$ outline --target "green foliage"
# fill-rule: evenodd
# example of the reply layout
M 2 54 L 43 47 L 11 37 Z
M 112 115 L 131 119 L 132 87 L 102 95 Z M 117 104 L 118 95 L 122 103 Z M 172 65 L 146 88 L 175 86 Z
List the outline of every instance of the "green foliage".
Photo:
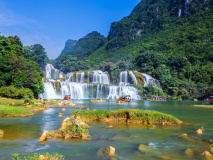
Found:
M 32 98 L 34 97 L 32 91 L 30 89 L 26 88 L 21 88 L 19 89 L 13 86 L 4 86 L 0 88 L 0 96 L 5 97 L 11 98 L 15 98 L 20 99 L 25 97 L 26 96 L 30 97 L 28 98 Z
M 47 152 L 42 155 L 44 156 L 46 160 L 64 160 L 64 156 L 56 152 L 54 152 L 51 154 Z M 20 157 L 18 153 L 14 153 L 13 155 L 12 153 L 12 159 L 15 160 L 23 160 L 21 159 L 28 160 L 38 160 L 39 155 L 38 153 L 34 153 L 34 154 L 33 156 L 29 156 L 25 157 L 25 156 Z
M 213 146 L 211 144 L 210 146 L 210 150 L 213 151 Z
M 140 88 L 141 94 L 146 94 L 150 97 L 157 95 L 162 95 L 162 91 L 173 99 L 190 99 L 206 97 L 213 94 L 212 84 L 213 84 L 213 29 L 213 18 L 212 1 L 207 1 L 203 2 L 198 0 L 187 2 L 179 0 L 170 2 L 162 0 L 157 1 L 147 0 L 143 0 L 136 6 L 129 16 L 125 17 L 121 21 L 112 23 L 108 37 L 108 41 L 99 47 L 95 47 L 91 51 L 87 45 L 85 47 L 89 54 L 85 52 L 80 52 L 81 46 L 79 50 L 80 43 L 76 47 L 76 52 L 72 51 L 72 55 L 77 56 L 76 54 L 88 56 L 86 61 L 82 60 L 87 67 L 82 67 L 88 70 L 93 68 L 97 69 L 99 68 L 109 73 L 112 83 L 119 83 L 118 72 L 125 70 L 137 70 L 148 74 L 159 80 L 162 86 L 162 90 L 158 90 L 150 87 L 146 88 Z M 66 72 L 72 71 L 85 70 L 79 67 L 84 65 L 78 59 L 72 60 L 66 60 L 73 58 L 67 56 L 57 62 L 59 68 Z M 5 41 L 1 43 L 9 44 Z M 179 13 L 181 9 L 181 16 Z M 177 89 L 170 89 L 174 87 Z
M 46 54 L 44 47 L 40 44 L 35 44 L 33 45 L 24 47 L 23 50 L 23 54 L 25 58 L 30 59 L 38 63 L 42 70 L 46 69 L 45 68 L 45 66 L 49 60 Z
M 106 38 L 99 33 L 95 31 L 90 33 L 84 37 L 80 39 L 79 40 L 76 44 L 74 48 L 71 52 L 66 53 L 67 55 L 71 55 L 77 57 L 81 59 L 89 56 L 90 55 L 96 50 L 102 46 L 106 42 Z
M 120 109 L 118 110 L 108 111 L 102 110 L 90 111 L 92 110 L 87 110 L 73 111 L 72 115 L 82 117 L 95 119 L 95 120 L 112 117 L 121 118 L 127 118 L 127 117 L 131 120 L 138 120 L 147 121 L 151 123 L 153 122 L 156 123 L 160 123 L 166 121 L 173 123 L 177 123 L 179 124 L 183 122 L 176 118 L 171 115 L 162 113 L 161 112 L 145 110 L 129 109 Z
M 71 51 L 60 55 L 55 61 L 54 63 L 56 67 L 65 73 L 67 73 L 73 71 L 83 70 L 87 70 L 92 66 L 90 66 L 88 61 L 84 58 L 86 58 L 99 48 L 103 46 L 106 42 L 107 41 L 106 38 L 97 32 L 92 32 L 87 35 L 79 40 Z M 79 60 L 80 58 L 80 62 Z
M 59 68 L 62 72 L 67 73 L 74 71 L 84 70 L 88 70 L 90 67 L 90 66 L 87 60 L 84 60 L 78 61 L 77 57 L 74 57 L 70 55 L 63 54 L 61 55 L 55 60 L 55 64 L 56 68 Z
M 28 57 L 28 59 L 24 58 L 26 49 L 25 48 L 24 49 L 20 40 L 17 36 L 7 38 L 3 36 L 0 36 L 0 61 L 2 62 L 0 65 L 0 87 L 5 86 L 13 85 L 15 87 L 20 89 L 23 88 L 28 88 L 32 90 L 35 97 L 39 96 L 38 95 L 38 94 L 43 93 L 43 85 L 42 78 L 43 74 L 39 67 L 38 63 Z M 45 56 L 42 57 L 37 51 L 35 51 L 39 60 L 42 61 L 42 60 Z M 30 51 L 29 54 L 31 53 Z
M 25 109 L 24 107 L 20 106 L 13 106 L 5 105 L 1 105 L 0 108 L 0 117 L 4 117 L 8 115 L 9 116 L 18 116 L 31 115 L 32 113 L 32 112 Z
M 74 136 L 80 136 L 84 133 L 87 134 L 88 132 L 89 131 L 85 129 L 83 125 L 69 124 L 65 129 L 61 129 L 57 132 L 63 137 L 65 137 L 66 133 L 67 134 Z

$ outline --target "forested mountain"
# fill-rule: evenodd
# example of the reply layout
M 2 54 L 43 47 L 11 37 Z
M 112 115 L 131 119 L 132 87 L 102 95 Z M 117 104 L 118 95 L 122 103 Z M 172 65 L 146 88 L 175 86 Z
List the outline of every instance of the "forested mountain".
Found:
M 89 56 L 95 51 L 99 48 L 103 46 L 103 44 L 107 41 L 105 37 L 99 33 L 95 31 L 93 31 L 82 38 L 77 42 L 72 51 L 66 53 L 67 55 L 71 55 L 80 58 L 78 59 L 82 59 L 85 58 Z
M 3 37 L 5 36 L 0 36 L 0 62 L 1 60 L 0 67 L 0 96 L 14 98 L 23 98 L 24 96 L 33 97 L 38 97 L 38 93 L 39 94 L 43 92 L 43 83 L 42 81 L 43 73 L 41 69 L 45 64 L 48 59 L 45 51 L 42 45 L 38 44 L 33 45 L 29 47 L 23 47 L 22 43 L 19 37 L 15 36 Z
M 191 99 L 206 96 L 213 94 L 213 62 L 213 17 L 212 0 L 143 0 L 133 10 L 130 15 L 117 22 L 112 23 L 109 34 L 105 43 L 91 54 L 72 54 L 74 50 L 69 54 L 80 58 L 74 62 L 86 64 L 85 69 L 101 69 L 107 71 L 112 75 L 123 70 L 137 70 L 151 75 L 159 80 L 165 93 L 174 98 L 183 99 Z M 88 57 L 83 60 L 81 55 L 87 55 Z M 141 92 L 144 92 L 144 88 L 140 88 Z M 69 64 L 65 67 L 69 68 Z M 150 89 L 150 93 L 154 90 Z
M 98 64 L 104 60 L 107 61 L 115 60 L 120 56 L 125 60 L 141 52 L 149 50 L 170 54 L 175 52 L 179 54 L 194 57 L 194 54 L 209 54 L 209 51 L 212 52 L 212 43 L 211 39 L 212 33 L 212 0 L 188 0 L 184 1 L 180 0 L 142 0 L 135 8 L 129 16 L 122 19 L 121 21 L 112 23 L 108 37 L 108 42 L 101 48 L 94 53 L 89 58 L 93 64 Z
M 89 69 L 90 67 L 89 62 L 86 62 L 88 61 L 84 59 L 86 58 L 99 48 L 103 46 L 107 41 L 107 40 L 104 36 L 99 33 L 95 31 L 93 31 L 77 41 L 76 45 L 74 47 L 71 51 L 64 54 L 59 55 L 59 57 L 55 59 L 55 66 L 62 71 L 66 73 L 68 72 L 85 69 Z
M 74 40 L 70 39 L 65 42 L 65 46 L 61 53 L 62 54 L 69 52 L 73 50 L 77 42 L 77 40 Z

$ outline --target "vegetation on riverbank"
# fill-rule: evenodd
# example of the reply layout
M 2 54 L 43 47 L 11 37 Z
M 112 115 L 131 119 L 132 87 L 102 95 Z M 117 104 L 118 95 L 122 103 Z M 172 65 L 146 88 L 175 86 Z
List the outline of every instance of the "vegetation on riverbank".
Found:
M 153 124 L 158 124 L 162 125 L 171 124 L 182 124 L 183 122 L 177 118 L 171 115 L 155 111 L 144 110 L 132 109 L 122 109 L 118 110 L 114 110 L 110 111 L 98 110 L 94 111 L 90 110 L 73 111 L 72 116 L 74 117 L 78 117 L 83 121 L 103 121 L 110 122 L 117 121 L 131 123 Z
M 0 105 L 0 117 L 22 117 L 27 116 L 31 116 L 34 114 L 30 111 L 25 109 L 25 107 L 21 106 L 14 106 L 4 105 Z
M 34 153 L 34 155 L 32 156 L 26 156 L 28 157 L 24 156 L 19 156 L 19 154 L 17 153 L 12 154 L 12 159 L 15 160 L 23 160 L 21 159 L 30 160 L 64 160 L 64 156 L 56 152 L 54 152 L 51 154 L 47 152 L 41 155 L 37 154 L 39 153 Z
M 1 60 L 0 69 L 0 96 L 8 97 L 13 98 L 22 98 L 27 95 L 31 98 L 33 97 L 37 98 L 40 93 L 43 93 L 43 84 L 42 80 L 43 74 L 42 70 L 48 60 L 46 53 L 42 45 L 38 44 L 33 45 L 29 47 L 29 46 L 24 47 L 19 37 L 17 36 L 10 36 L 8 37 L 0 36 L 0 62 Z
M 62 138 L 67 139 L 76 138 L 87 139 L 88 135 L 88 125 L 82 122 L 77 119 L 75 119 L 71 122 L 70 123 L 70 118 L 67 118 L 62 122 L 61 127 L 57 132 L 57 130 L 45 131 L 41 136 L 39 140 L 41 143 L 41 141 L 45 141 L 46 139 L 57 138 Z
M 32 100 L 26 98 L 25 100 L 23 99 L 0 99 L 0 117 L 19 117 L 32 116 L 34 112 L 42 111 L 48 108 L 47 106 L 42 103 L 42 101 Z

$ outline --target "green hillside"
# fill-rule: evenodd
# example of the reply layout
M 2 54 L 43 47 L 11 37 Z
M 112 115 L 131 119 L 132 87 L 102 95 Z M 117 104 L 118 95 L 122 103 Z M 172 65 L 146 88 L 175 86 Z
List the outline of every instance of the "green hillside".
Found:
M 80 58 L 75 60 L 79 67 L 74 68 L 77 69 L 101 69 L 108 72 L 112 77 L 116 75 L 121 71 L 126 70 L 137 70 L 148 74 L 159 80 L 162 86 L 164 93 L 175 99 L 188 99 L 201 98 L 213 94 L 213 62 L 213 19 L 212 0 L 207 0 L 203 1 L 197 0 L 188 1 L 176 0 L 143 0 L 136 6 L 130 15 L 117 22 L 112 23 L 106 43 L 102 43 L 103 47 L 98 47 L 89 54 L 84 54 L 80 57 L 74 54 L 70 54 Z M 142 93 L 152 93 L 155 91 L 151 88 L 142 88 L 138 88 Z M 68 64 L 66 68 L 70 68 Z
M 211 57 L 212 51 L 212 20 L 213 22 L 211 5 L 212 1 L 207 1 L 204 3 L 201 1 L 193 1 L 188 4 L 179 0 L 180 1 L 165 1 L 163 0 L 155 1 L 146 0 L 139 3 L 128 17 L 123 18 L 121 21 L 112 23 L 108 39 L 109 41 L 101 48 L 92 54 L 89 58 L 92 64 L 96 65 L 103 61 L 116 61 L 119 59 L 124 59 L 134 58 L 134 56 L 148 50 L 151 50 L 166 54 L 178 54 L 182 56 L 186 56 L 190 61 L 194 61 L 194 59 L 205 59 Z M 179 10 L 180 9 L 182 13 L 178 18 Z
M 79 39 L 79 40 L 74 47 L 72 51 L 66 53 L 66 55 L 70 55 L 80 58 L 78 59 L 82 59 L 89 56 L 95 51 L 99 48 L 103 46 L 103 45 L 106 41 L 106 38 L 99 33 L 94 31 L 95 32 L 92 32 L 83 37 L 84 38 Z

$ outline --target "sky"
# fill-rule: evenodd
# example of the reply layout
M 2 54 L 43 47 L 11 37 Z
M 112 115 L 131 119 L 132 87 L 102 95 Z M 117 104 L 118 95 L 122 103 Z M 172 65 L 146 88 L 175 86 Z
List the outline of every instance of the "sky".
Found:
M 0 35 L 8 36 L 12 36 L 16 35 L 19 36 L 24 46 L 29 46 L 35 44 L 39 44 L 43 45 L 47 54 L 50 59 L 53 59 L 57 58 L 63 49 L 66 41 L 69 39 L 78 40 L 93 31 L 97 31 L 106 37 L 109 32 L 111 23 L 120 20 L 126 16 L 128 16 L 134 8 L 141 0 L 0 0 Z

